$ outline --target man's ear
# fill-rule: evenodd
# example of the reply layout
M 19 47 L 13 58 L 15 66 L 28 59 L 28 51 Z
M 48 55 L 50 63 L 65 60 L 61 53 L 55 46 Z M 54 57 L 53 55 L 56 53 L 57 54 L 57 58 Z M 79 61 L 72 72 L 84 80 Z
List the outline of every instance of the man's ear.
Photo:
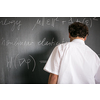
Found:
M 85 42 L 87 38 L 87 34 L 86 37 L 84 38 Z
M 70 32 L 69 34 L 69 38 L 71 38 Z

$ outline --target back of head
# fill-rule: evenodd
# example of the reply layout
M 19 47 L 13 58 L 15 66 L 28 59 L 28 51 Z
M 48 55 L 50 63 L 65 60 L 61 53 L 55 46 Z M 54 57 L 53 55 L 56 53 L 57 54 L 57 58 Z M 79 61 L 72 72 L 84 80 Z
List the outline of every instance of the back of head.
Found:
M 74 22 L 73 24 L 69 25 L 69 32 L 72 37 L 78 37 L 85 38 L 88 34 L 89 36 L 88 28 L 85 24 L 78 22 Z

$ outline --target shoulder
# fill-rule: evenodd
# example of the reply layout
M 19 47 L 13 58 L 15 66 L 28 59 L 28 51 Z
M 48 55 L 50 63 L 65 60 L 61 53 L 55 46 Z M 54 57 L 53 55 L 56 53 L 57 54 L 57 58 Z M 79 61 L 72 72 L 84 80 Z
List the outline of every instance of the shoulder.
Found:
M 53 49 L 52 53 L 55 54 L 59 55 L 61 58 L 63 54 L 66 47 L 67 47 L 68 43 L 68 42 L 64 43 L 58 45 Z
M 65 50 L 63 49 L 65 48 L 71 43 L 69 42 L 65 42 L 67 43 L 63 43 L 56 46 L 55 48 L 61 51 Z
M 85 45 L 85 46 L 87 50 L 88 51 L 92 54 L 96 56 L 98 56 L 94 50 L 89 47 L 90 46 Z
M 100 59 L 97 53 L 88 46 L 86 45 L 87 50 L 90 55 L 94 57 L 94 58 L 100 62 Z

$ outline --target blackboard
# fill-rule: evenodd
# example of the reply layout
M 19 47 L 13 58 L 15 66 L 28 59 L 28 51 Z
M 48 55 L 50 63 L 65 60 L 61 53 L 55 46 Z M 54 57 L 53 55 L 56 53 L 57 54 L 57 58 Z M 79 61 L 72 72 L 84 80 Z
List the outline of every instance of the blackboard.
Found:
M 0 17 L 0 83 L 3 84 L 45 84 L 49 81 L 48 80 L 49 73 L 43 71 L 43 68 L 51 53 L 55 46 L 59 45 L 61 43 L 69 42 L 68 33 L 68 26 L 72 23 L 78 21 L 76 22 L 81 22 L 86 24 L 88 26 L 89 30 L 89 34 L 86 44 L 90 47 L 100 56 L 100 33 L 99 35 L 100 29 L 100 18 L 94 17 Z

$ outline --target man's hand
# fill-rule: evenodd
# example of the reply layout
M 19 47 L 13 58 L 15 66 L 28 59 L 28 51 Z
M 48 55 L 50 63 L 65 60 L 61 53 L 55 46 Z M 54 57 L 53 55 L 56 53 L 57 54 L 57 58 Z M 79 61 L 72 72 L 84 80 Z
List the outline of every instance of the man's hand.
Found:
M 58 76 L 59 75 L 53 74 L 51 73 L 49 76 L 48 84 L 57 84 Z

